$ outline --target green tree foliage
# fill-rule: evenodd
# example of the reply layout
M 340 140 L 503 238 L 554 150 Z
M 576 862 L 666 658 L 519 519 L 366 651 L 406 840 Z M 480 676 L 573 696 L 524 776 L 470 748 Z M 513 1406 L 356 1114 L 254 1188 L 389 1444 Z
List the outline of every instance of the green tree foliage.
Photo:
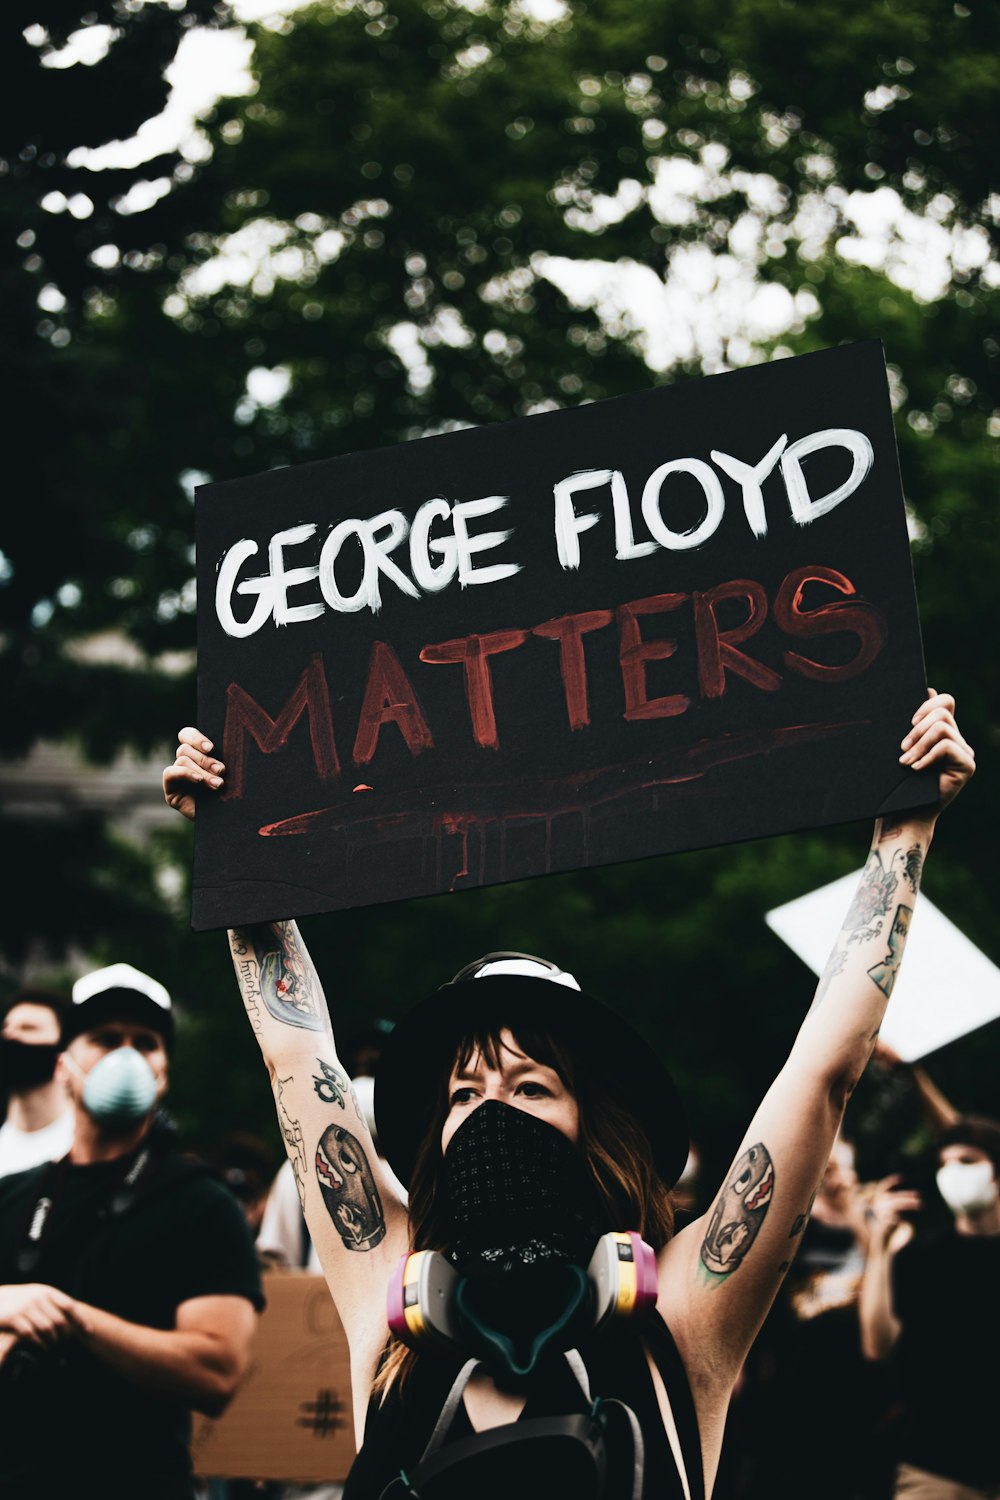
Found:
M 169 424 L 184 419 L 169 395 L 184 362 L 140 273 L 161 262 L 166 249 L 154 239 L 130 246 L 127 211 L 135 188 L 158 179 L 175 186 L 171 198 L 178 204 L 193 168 L 175 152 L 132 168 L 95 172 L 74 158 L 75 149 L 131 137 L 168 99 L 164 73 L 188 28 L 217 20 L 223 8 L 198 0 L 185 5 L 104 0 L 89 7 L 53 0 L 31 5 L 15 0 L 0 19 L 0 167 L 4 181 L 0 205 L 0 311 L 7 495 L 0 602 L 0 682 L 21 711 L 6 717 L 2 752 L 19 753 L 40 736 L 77 735 L 95 753 L 109 754 L 115 741 L 114 706 L 139 678 L 107 664 L 84 670 L 64 653 L 71 642 L 108 628 L 121 629 L 140 651 L 190 647 L 190 629 L 175 630 L 161 600 L 181 590 L 190 575 L 190 507 L 177 480 L 184 464 Z M 85 30 L 104 33 L 111 45 L 99 62 L 65 67 L 59 62 L 70 36 Z M 149 739 L 141 725 L 165 707 L 163 685 L 145 675 L 128 733 L 139 744 Z
M 193 715 L 192 477 L 224 478 L 688 378 L 767 355 L 881 336 L 891 370 L 904 484 L 914 517 L 914 561 L 931 681 L 954 690 L 984 771 L 953 814 L 929 868 L 929 893 L 994 955 L 990 847 L 981 830 L 998 808 L 992 749 L 997 667 L 986 644 L 1000 549 L 995 511 L 998 380 L 992 126 L 1000 80 L 1000 10 L 982 0 L 834 5 L 831 0 L 603 1 L 542 23 L 514 2 L 461 7 L 455 0 L 328 0 L 254 35 L 254 93 L 220 103 L 205 124 L 213 154 L 101 175 L 67 165 L 69 148 L 125 134 L 163 102 L 162 69 L 186 23 L 213 19 L 209 6 L 137 3 L 93 9 L 122 33 L 96 67 L 46 71 L 20 31 L 42 20 L 55 46 L 76 23 L 74 7 L 11 8 L 4 59 L 14 98 L 33 90 L 34 107 L 0 114 L 10 185 L 3 207 L 7 412 L 17 486 L 2 544 L 0 682 L 19 711 L 5 717 L 1 748 L 15 754 L 39 735 L 73 735 L 98 758 L 124 742 L 145 750 Z M 683 1029 L 683 1081 L 714 1103 L 724 1146 L 786 1046 L 810 988 L 809 975 L 765 933 L 761 911 L 860 863 L 866 832 L 850 829 L 314 921 L 307 935 L 351 1013 L 401 1010 L 414 985 L 433 985 L 476 950 L 501 944 L 552 951 L 662 1035 Z M 205 1011 L 203 991 L 230 986 L 224 960 L 163 916 L 156 961 L 200 1015 L 181 1108 L 199 1120 L 212 1052 L 231 1034 L 227 1011 Z M 561 289 L 561 264 L 601 261 L 631 275 L 646 306 Z M 787 312 L 778 334 L 732 310 L 751 273 Z M 705 311 L 684 327 L 662 294 L 698 256 Z M 107 628 L 125 633 L 136 665 L 89 665 L 76 647 Z M 875 198 L 892 223 L 881 260 L 863 245 L 857 211 Z M 161 177 L 171 189 L 143 213 L 123 215 L 114 205 L 135 181 Z M 138 947 L 113 894 L 93 941 Z M 49 191 L 94 202 L 85 220 L 39 207 Z M 972 1094 L 987 1086 L 967 1048 L 961 1063 Z M 642 312 L 659 319 L 664 342 L 651 341 Z M 936 254 L 942 269 L 936 286 L 921 278 Z M 680 996 L 701 1002 L 678 1027 Z
M 121 629 L 141 667 L 148 651 L 191 650 L 190 620 L 175 627 L 158 601 L 178 597 L 191 572 L 191 507 L 178 480 L 185 459 L 164 459 L 177 445 L 168 425 L 184 415 L 171 409 L 171 389 L 183 383 L 184 358 L 138 272 L 164 255 L 154 237 L 134 249 L 123 234 L 133 189 L 157 178 L 174 184 L 173 200 L 180 202 L 193 169 L 176 151 L 134 167 L 94 173 L 74 156 L 75 149 L 130 137 L 165 105 L 169 90 L 163 75 L 189 28 L 223 20 L 223 8 L 206 1 L 143 4 L 140 0 L 11 1 L 0 13 L 0 384 L 3 394 L 5 502 L 0 544 L 0 684 L 7 704 L 0 755 L 18 756 L 39 738 L 76 740 L 93 755 L 109 756 L 117 744 L 119 712 L 129 703 L 128 737 L 138 745 L 161 739 L 164 714 L 175 720 L 187 691 L 167 676 L 103 660 L 85 666 L 74 658 L 74 645 L 95 633 Z M 1 939 L 5 960 L 18 964 L 36 941 L 84 944 L 103 929 L 163 930 L 163 913 L 145 858 L 120 848 L 93 817 L 84 814 L 60 826 L 37 827 L 22 810 L 7 810 L 5 846 L 21 849 L 16 886 L 8 885 Z M 67 43 L 79 32 L 98 39 L 94 63 L 65 66 Z M 139 296 L 118 295 L 122 273 Z M 122 243 L 112 262 L 103 251 Z

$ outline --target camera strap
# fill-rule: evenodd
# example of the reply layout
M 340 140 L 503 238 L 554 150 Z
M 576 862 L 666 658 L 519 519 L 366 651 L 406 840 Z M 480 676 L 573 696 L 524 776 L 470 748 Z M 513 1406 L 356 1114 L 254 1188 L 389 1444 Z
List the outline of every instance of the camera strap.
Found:
M 42 1252 L 42 1241 L 65 1182 L 69 1159 L 69 1154 L 51 1165 L 43 1178 L 41 1192 L 31 1212 L 26 1233 L 15 1262 L 19 1274 L 27 1278 L 38 1266 Z M 103 1223 L 116 1219 L 130 1208 L 135 1200 L 153 1154 L 151 1144 L 147 1141 L 140 1146 L 121 1181 L 114 1184 L 105 1202 L 97 1211 L 98 1220 Z

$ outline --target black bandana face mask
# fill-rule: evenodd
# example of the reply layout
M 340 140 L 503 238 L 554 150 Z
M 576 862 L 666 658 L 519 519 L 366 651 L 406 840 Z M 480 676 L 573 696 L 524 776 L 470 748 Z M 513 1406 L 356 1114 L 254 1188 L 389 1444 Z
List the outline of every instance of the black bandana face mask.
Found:
M 11 1092 L 35 1088 L 52 1081 L 57 1059 L 61 1050 L 58 1044 L 30 1043 L 4 1036 L 0 1041 L 0 1087 Z
M 595 1189 L 580 1152 L 560 1130 L 519 1108 L 488 1100 L 477 1107 L 453 1135 L 444 1157 L 444 1191 L 449 1223 L 449 1258 L 464 1274 L 490 1276 L 552 1262 L 586 1266 L 598 1237 L 607 1228 Z

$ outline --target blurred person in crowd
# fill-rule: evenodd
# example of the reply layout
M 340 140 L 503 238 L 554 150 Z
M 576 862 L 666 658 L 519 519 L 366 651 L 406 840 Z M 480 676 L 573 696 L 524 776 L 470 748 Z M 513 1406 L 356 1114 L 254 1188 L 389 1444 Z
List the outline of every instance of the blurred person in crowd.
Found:
M 906 1061 L 890 1046 L 880 1039 L 876 1043 L 872 1058 L 873 1064 L 907 1082 L 918 1105 L 924 1122 L 934 1135 L 955 1123 L 960 1116 L 960 1112 L 946 1097 L 920 1061 Z
M 870 1202 L 878 1184 L 858 1182 L 855 1144 L 843 1131 L 838 1135 L 802 1232 L 800 1248 L 746 1368 L 728 1441 L 727 1492 L 744 1500 L 773 1500 L 800 1495 L 806 1474 L 813 1500 L 887 1500 L 892 1492 L 894 1387 L 888 1370 L 864 1359 L 857 1309 L 869 1246 Z M 903 1061 L 895 1050 L 879 1040 L 872 1055 L 876 1080 L 889 1076 L 908 1086 L 926 1128 L 935 1134 L 955 1120 L 959 1114 L 920 1063 Z M 841 1433 L 843 1440 L 830 1444 L 831 1432 Z
M 272 1181 L 276 1170 L 276 1155 L 268 1142 L 250 1132 L 230 1132 L 223 1137 L 210 1158 L 210 1162 L 240 1204 L 250 1232 L 255 1237 L 259 1232 Z
M 63 1028 L 56 1077 L 72 1098 L 74 1130 L 70 1151 L 59 1160 L 0 1180 L 0 1398 L 4 1415 L 4 1441 L 0 1449 L 1 1500 L 64 1500 L 68 1494 L 96 1495 L 106 1500 L 189 1500 L 193 1493 L 189 1449 L 190 1409 L 220 1415 L 247 1369 L 261 1291 L 253 1244 L 238 1205 L 211 1170 L 174 1150 L 173 1128 L 158 1109 L 167 1089 L 174 1020 L 170 996 L 160 983 L 127 964 L 114 964 L 77 980 Z
M 267 1142 L 253 1133 L 234 1131 L 223 1136 L 206 1160 L 240 1205 L 251 1236 L 257 1236 L 276 1165 L 275 1154 Z M 281 1500 L 283 1488 L 280 1482 L 240 1478 L 204 1477 L 196 1485 L 196 1500 Z M 269 1257 L 259 1256 L 263 1269 L 267 1269 Z
M 725 1482 L 716 1500 L 791 1500 L 805 1493 L 815 1500 L 887 1500 L 889 1464 L 884 1434 L 891 1397 L 883 1372 L 865 1364 L 861 1351 L 857 1306 L 867 1247 L 866 1191 L 857 1180 L 854 1145 L 841 1133 L 837 1137 L 808 1215 L 791 1227 L 801 1241 L 774 1306 L 744 1369 L 725 1446 L 722 1470 Z
M 251 1235 L 258 1235 L 276 1169 L 276 1155 L 269 1143 L 251 1132 L 233 1131 L 223 1136 L 208 1160 L 239 1203 Z M 197 1492 L 197 1500 L 284 1500 L 285 1487 L 277 1481 L 209 1477 L 202 1480 Z M 274 1257 L 262 1253 L 258 1243 L 257 1252 L 263 1271 L 273 1263 Z
M 893 1171 L 905 1169 L 914 1158 L 927 1151 L 940 1131 L 956 1119 L 959 1112 L 944 1095 L 919 1059 L 906 1059 L 880 1038 L 876 1043 L 870 1064 L 852 1100 L 850 1130 L 862 1175 L 872 1185 Z
M 378 1138 L 374 1110 L 374 1085 L 379 1062 L 386 1040 L 393 1029 L 393 1022 L 382 1016 L 349 1030 L 342 1049 L 344 1065 L 348 1073 L 361 1112 L 368 1122 L 374 1144 L 378 1149 Z
M 287 1159 L 276 1172 L 266 1196 L 256 1239 L 257 1252 L 263 1264 L 289 1269 L 303 1269 L 315 1274 L 322 1274 L 322 1269 L 306 1224 L 291 1163 Z
M 6 1099 L 5 1117 L 0 1128 L 0 1178 L 61 1157 L 69 1150 L 73 1134 L 73 1112 L 67 1092 L 55 1076 L 63 1017 L 68 1006 L 68 997 L 52 990 L 25 988 L 14 993 L 5 1003 L 0 1031 L 0 1096 Z
M 991 1373 L 991 1351 L 1000 1331 L 1000 1122 L 976 1116 L 961 1116 L 941 1132 L 935 1145 L 936 1185 L 951 1220 L 942 1231 L 923 1225 L 924 1195 L 896 1173 L 881 1182 L 869 1205 L 870 1249 L 859 1304 L 863 1351 L 870 1361 L 891 1360 L 902 1402 L 894 1493 L 896 1500 L 990 1500 L 1000 1494 L 1000 1459 L 995 1438 L 996 1382 Z

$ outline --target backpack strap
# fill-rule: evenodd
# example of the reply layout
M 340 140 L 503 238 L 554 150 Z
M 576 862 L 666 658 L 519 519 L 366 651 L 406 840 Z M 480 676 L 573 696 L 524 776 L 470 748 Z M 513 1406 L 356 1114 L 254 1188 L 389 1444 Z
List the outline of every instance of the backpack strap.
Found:
M 599 1417 L 604 1412 L 610 1410 L 621 1414 L 629 1429 L 632 1443 L 633 1463 L 633 1483 L 631 1500 L 642 1500 L 645 1471 L 645 1458 L 644 1441 L 639 1423 L 632 1409 L 625 1403 L 615 1398 L 595 1401 L 595 1409 Z
M 402 1467 L 381 1493 L 380 1500 L 395 1500 L 403 1495 L 419 1498 L 420 1492 L 415 1486 L 419 1472 L 427 1460 L 433 1457 L 446 1438 L 463 1397 L 467 1384 L 479 1362 L 473 1358 L 466 1361 L 459 1370 L 447 1395 L 427 1444 L 416 1464 L 412 1466 L 409 1474 Z M 388 1349 L 387 1344 L 381 1363 L 385 1360 Z
M 421 1464 L 433 1455 L 445 1440 L 464 1396 L 466 1386 L 479 1363 L 478 1359 L 470 1358 L 461 1367 L 446 1398 L 430 1438 L 420 1459 Z
M 476 1358 L 470 1358 L 460 1368 L 447 1395 L 434 1428 L 420 1459 L 421 1463 L 433 1456 L 445 1440 L 464 1397 L 465 1390 L 474 1372 L 481 1362 Z M 565 1357 L 579 1385 L 588 1409 L 593 1405 L 586 1367 L 577 1349 L 565 1352 Z
M 690 1500 L 705 1500 L 704 1473 L 700 1436 L 696 1412 L 686 1369 L 671 1332 L 659 1313 L 655 1311 L 641 1326 L 642 1337 L 648 1346 L 668 1392 L 688 1481 Z
M 577 1349 L 565 1350 L 565 1358 L 572 1371 L 593 1414 L 606 1425 L 604 1413 L 613 1413 L 626 1423 L 630 1433 L 633 1457 L 633 1484 L 631 1500 L 641 1500 L 645 1473 L 645 1458 L 644 1441 L 639 1422 L 630 1406 L 616 1398 L 592 1398 L 588 1372 L 584 1360 Z
M 581 1389 L 585 1400 L 589 1407 L 593 1401 L 589 1381 L 589 1375 L 582 1357 L 576 1348 L 564 1351 L 564 1356 Z
M 564 1356 L 580 1388 L 592 1423 L 596 1418 L 599 1428 L 606 1428 L 608 1415 L 613 1414 L 625 1422 L 631 1436 L 633 1480 L 630 1500 L 642 1500 L 645 1468 L 644 1442 L 637 1418 L 629 1406 L 616 1399 L 592 1399 L 588 1372 L 582 1357 L 576 1349 L 570 1349 Z M 411 1477 L 401 1470 L 400 1477 L 407 1493 L 417 1496 L 420 1491 L 412 1486 L 420 1472 L 443 1445 L 462 1401 L 469 1381 L 480 1361 L 472 1357 L 461 1367 L 448 1393 L 430 1438 Z M 534 1419 L 519 1429 L 519 1435 L 526 1438 L 534 1434 L 545 1435 L 573 1431 L 585 1418 L 574 1418 Z M 516 1424 L 505 1424 L 507 1433 L 501 1428 L 474 1435 L 485 1440 L 481 1444 L 483 1448 L 508 1440 Z

